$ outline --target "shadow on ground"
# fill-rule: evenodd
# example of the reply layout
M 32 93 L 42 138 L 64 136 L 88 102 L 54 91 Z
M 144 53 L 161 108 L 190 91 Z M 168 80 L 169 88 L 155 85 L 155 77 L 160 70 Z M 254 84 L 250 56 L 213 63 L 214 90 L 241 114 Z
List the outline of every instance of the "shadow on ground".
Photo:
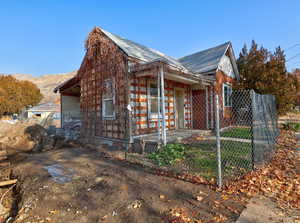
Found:
M 37 222 L 41 221 L 56 222 L 109 222 L 114 223 L 120 222 L 125 223 L 142 222 L 169 222 L 169 209 L 183 208 L 196 219 L 201 219 L 205 222 L 214 222 L 215 217 L 222 214 L 230 221 L 235 219 L 239 216 L 226 207 L 230 206 L 234 210 L 242 211 L 244 205 L 239 199 L 225 200 L 220 199 L 220 194 L 204 185 L 197 185 L 172 178 L 154 175 L 140 166 L 131 164 L 111 157 L 100 148 L 86 148 L 70 146 L 44 152 L 26 155 L 19 154 L 22 158 L 14 157 L 14 174 L 19 180 L 17 191 L 19 195 L 16 222 Z M 196 200 L 199 195 L 204 199 Z M 216 206 L 216 201 L 222 204 Z

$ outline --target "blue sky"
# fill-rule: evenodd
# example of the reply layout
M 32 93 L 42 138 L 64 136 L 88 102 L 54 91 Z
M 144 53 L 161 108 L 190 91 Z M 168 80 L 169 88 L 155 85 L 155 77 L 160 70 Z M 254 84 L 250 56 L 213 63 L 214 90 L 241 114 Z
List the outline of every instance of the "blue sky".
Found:
M 0 73 L 26 73 L 35 75 L 68 72 L 79 68 L 84 54 L 84 41 L 89 31 L 95 26 L 100 26 L 109 31 L 150 47 L 157 49 L 176 58 L 217 45 L 230 40 L 233 44 L 237 56 L 244 43 L 249 43 L 253 39 L 269 49 L 273 49 L 280 45 L 284 50 L 300 42 L 300 0 L 238 0 L 210 1 L 188 0 L 184 1 L 171 0 L 152 1 L 132 0 L 128 1 L 50 0 L 11 0 L 9 1 L 1 1 L 0 10 Z M 300 53 L 300 44 L 286 51 L 288 59 Z M 288 62 L 289 70 L 300 66 L 300 55 Z

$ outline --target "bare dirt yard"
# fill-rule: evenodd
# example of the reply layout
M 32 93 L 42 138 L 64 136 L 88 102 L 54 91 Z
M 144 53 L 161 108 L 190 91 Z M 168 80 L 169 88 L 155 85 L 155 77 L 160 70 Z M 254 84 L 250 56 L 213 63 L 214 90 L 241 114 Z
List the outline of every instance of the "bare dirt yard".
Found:
M 98 149 L 74 147 L 61 149 L 33 155 L 18 163 L 14 172 L 20 182 L 16 192 L 20 195 L 15 222 L 118 222 L 156 222 L 198 222 L 192 219 L 202 219 L 206 222 L 213 222 L 222 217 L 234 221 L 244 208 L 243 195 L 234 199 L 222 199 L 222 194 L 204 185 L 198 185 L 172 178 L 159 176 L 146 170 L 141 167 L 110 157 Z M 183 214 L 187 215 L 190 221 L 179 221 Z M 227 209 L 216 204 L 225 205 Z

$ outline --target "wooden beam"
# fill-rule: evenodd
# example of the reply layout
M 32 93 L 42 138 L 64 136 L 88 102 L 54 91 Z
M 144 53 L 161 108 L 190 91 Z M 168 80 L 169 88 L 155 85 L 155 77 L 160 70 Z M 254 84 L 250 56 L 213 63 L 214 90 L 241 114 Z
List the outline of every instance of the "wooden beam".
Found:
M 0 187 L 5 186 L 11 185 L 17 183 L 17 179 L 13 179 L 15 180 L 9 180 L 0 182 Z

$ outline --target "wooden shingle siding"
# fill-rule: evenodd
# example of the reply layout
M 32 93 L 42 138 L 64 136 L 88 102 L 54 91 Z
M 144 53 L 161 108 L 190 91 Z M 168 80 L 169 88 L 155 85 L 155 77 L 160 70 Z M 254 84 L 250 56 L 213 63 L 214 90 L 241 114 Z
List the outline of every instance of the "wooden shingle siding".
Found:
M 91 35 L 94 35 L 94 43 L 88 48 L 82 64 L 78 72 L 78 76 L 80 77 L 81 95 L 81 102 L 82 122 L 81 133 L 82 135 L 90 138 L 99 136 L 120 139 L 128 138 L 128 114 L 126 107 L 128 94 L 127 81 L 127 57 L 113 42 L 102 33 L 99 31 Z M 108 79 L 112 80 L 114 93 L 114 103 L 115 117 L 110 120 L 103 117 L 102 108 L 103 82 Z

